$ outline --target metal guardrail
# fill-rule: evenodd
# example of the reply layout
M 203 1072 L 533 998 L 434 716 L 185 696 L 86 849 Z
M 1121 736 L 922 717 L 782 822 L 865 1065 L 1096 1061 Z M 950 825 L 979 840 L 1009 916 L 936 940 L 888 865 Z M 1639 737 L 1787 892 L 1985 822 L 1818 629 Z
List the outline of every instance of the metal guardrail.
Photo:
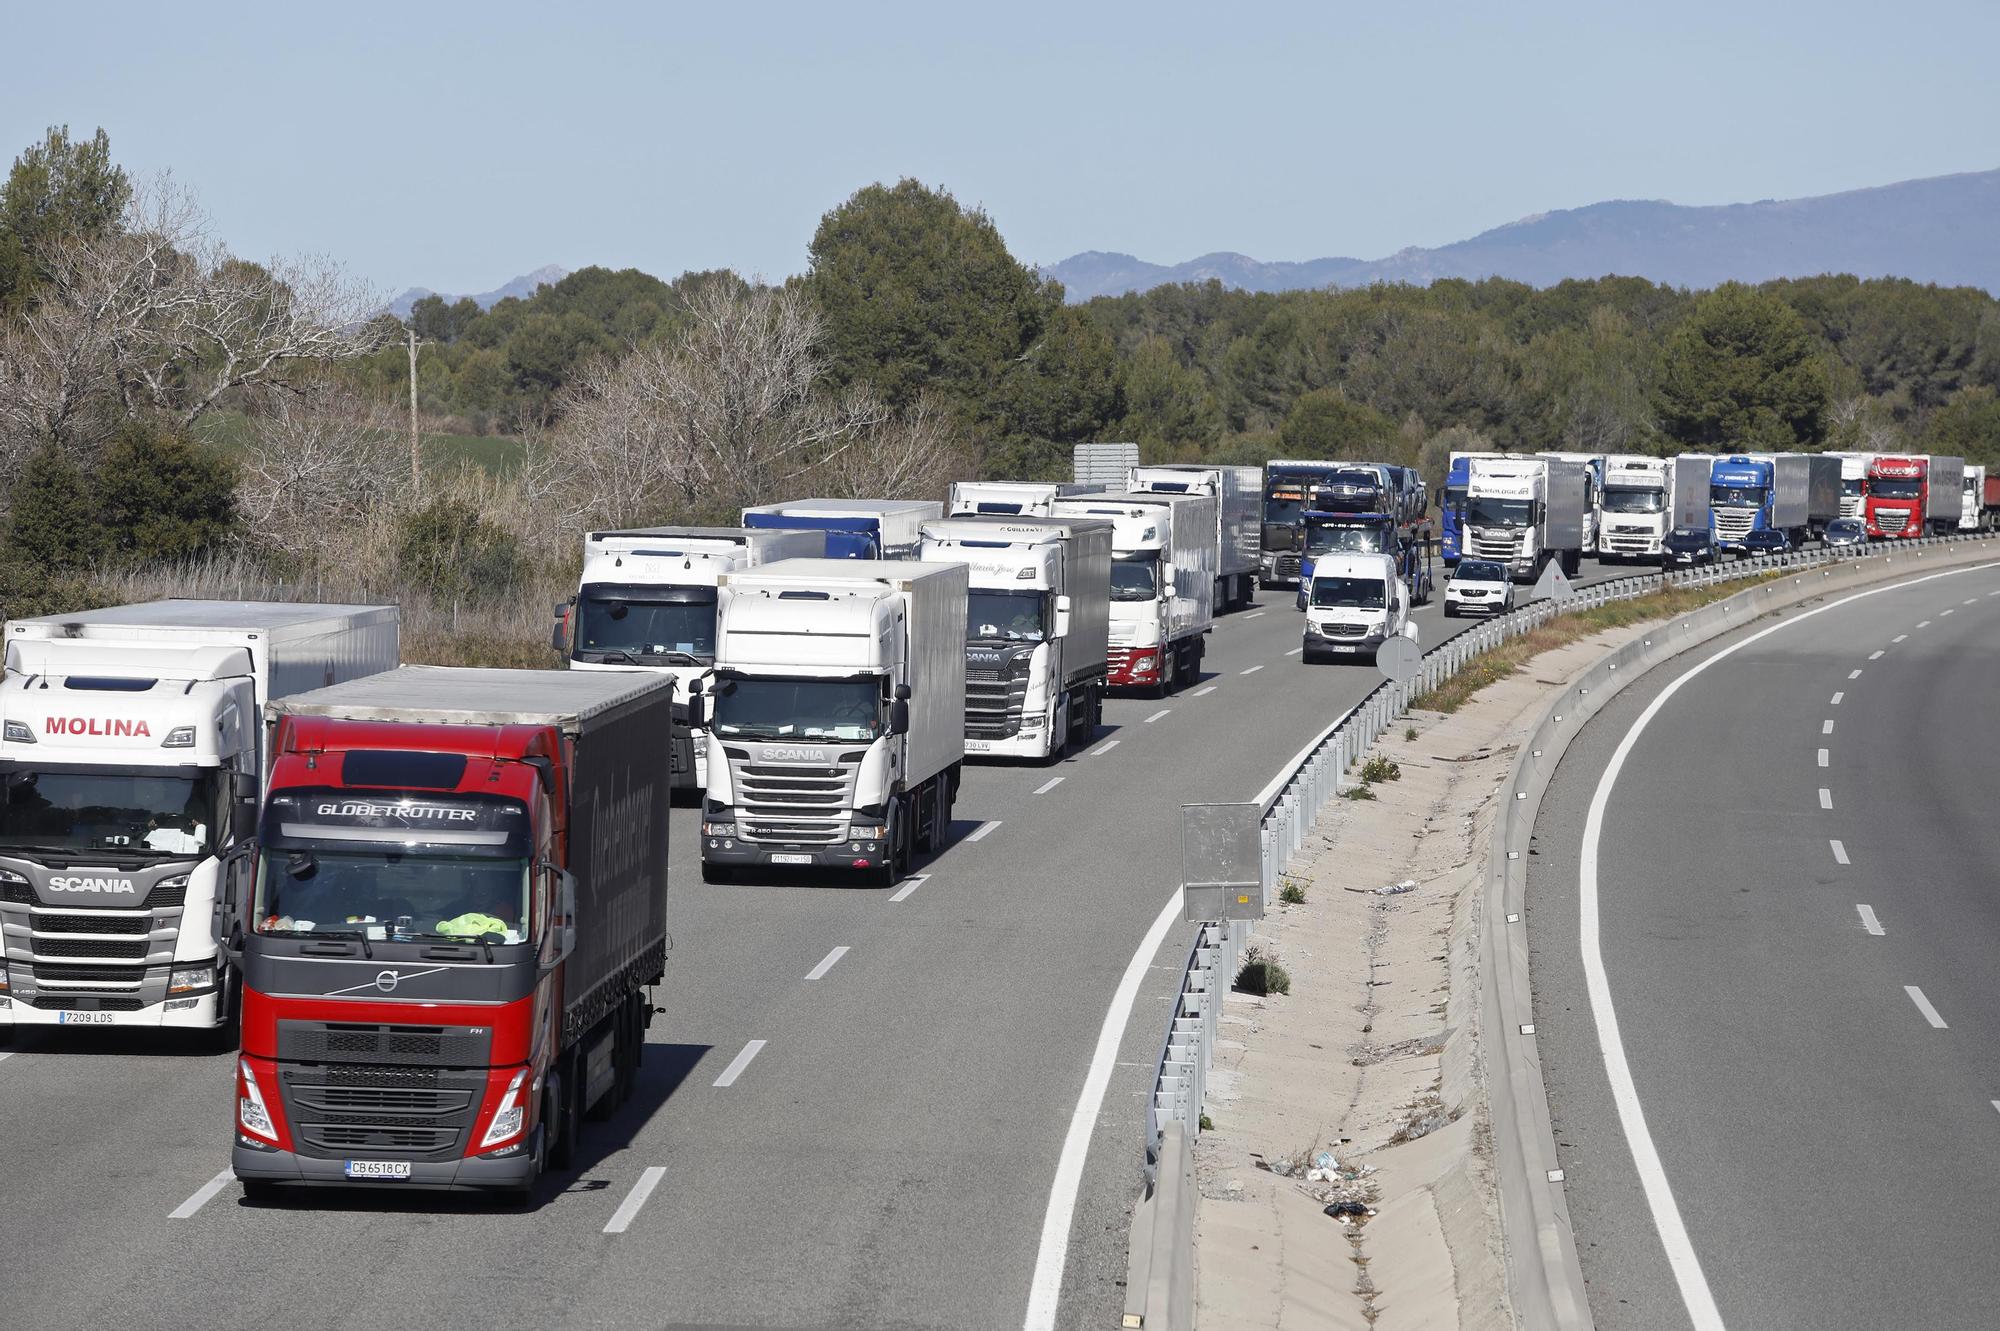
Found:
M 1579 587 L 1560 597 L 1536 599 L 1459 633 L 1424 653 L 1418 674 L 1405 684 L 1385 680 L 1317 737 L 1300 756 L 1290 775 L 1262 805 L 1262 894 L 1267 902 L 1328 801 L 1342 792 L 1344 776 L 1396 717 L 1406 713 L 1412 700 L 1452 679 L 1476 656 L 1564 614 L 1641 596 L 1664 587 L 1709 587 L 1780 571 L 1818 567 L 1859 556 L 1980 539 L 1980 532 L 1958 536 L 1910 538 L 1835 549 L 1819 548 L 1744 559 L 1673 572 L 1636 574 Z M 1164 1124 L 1180 1122 L 1190 1143 L 1199 1135 L 1205 1087 L 1213 1056 L 1222 1000 L 1232 984 L 1249 930 L 1248 921 L 1207 921 L 1197 929 L 1158 1058 L 1144 1126 L 1148 1175 L 1156 1168 Z

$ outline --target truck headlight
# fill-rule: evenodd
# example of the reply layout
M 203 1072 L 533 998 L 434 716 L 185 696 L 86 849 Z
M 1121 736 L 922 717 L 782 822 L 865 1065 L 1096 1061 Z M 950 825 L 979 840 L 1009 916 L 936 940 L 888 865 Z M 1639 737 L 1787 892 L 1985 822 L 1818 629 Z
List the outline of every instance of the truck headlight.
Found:
M 1038 729 L 1045 725 L 1047 717 L 1039 713 L 1023 716 L 1021 725 L 1025 729 Z
M 4 741 L 11 742 L 34 744 L 38 742 L 35 736 L 28 726 L 21 722 L 9 720 L 4 723 Z
M 239 1126 L 245 1132 L 275 1144 L 277 1140 L 275 1126 L 255 1076 L 246 1059 L 239 1058 L 238 1076 Z
M 704 821 L 702 825 L 702 835 L 707 836 L 733 837 L 735 833 L 735 826 L 733 821 Z
M 214 987 L 214 969 L 212 965 L 191 968 L 175 969 L 171 972 L 168 994 L 178 994 L 198 990 L 208 990 Z
M 852 823 L 850 827 L 850 837 L 857 840 L 873 840 L 880 839 L 886 835 L 886 826 L 878 823 Z
M 160 746 L 164 748 L 183 748 L 194 747 L 196 740 L 196 728 L 192 726 L 179 726 L 169 731 Z
M 491 1122 L 482 1137 L 479 1149 L 483 1151 L 499 1146 L 521 1134 L 525 1116 L 525 1106 L 519 1097 L 527 1075 L 526 1068 L 517 1071 L 510 1081 Z

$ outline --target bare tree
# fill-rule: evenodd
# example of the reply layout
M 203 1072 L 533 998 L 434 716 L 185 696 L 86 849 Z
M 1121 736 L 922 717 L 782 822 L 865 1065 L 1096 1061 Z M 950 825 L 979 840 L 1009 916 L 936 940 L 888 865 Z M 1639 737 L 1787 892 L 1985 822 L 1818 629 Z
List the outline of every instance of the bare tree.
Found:
M 270 410 L 251 421 L 255 447 L 246 450 L 239 464 L 238 513 L 247 535 L 266 549 L 301 555 L 318 564 L 338 554 L 373 516 L 394 507 L 406 488 L 395 411 L 321 377 L 295 393 L 277 396 Z

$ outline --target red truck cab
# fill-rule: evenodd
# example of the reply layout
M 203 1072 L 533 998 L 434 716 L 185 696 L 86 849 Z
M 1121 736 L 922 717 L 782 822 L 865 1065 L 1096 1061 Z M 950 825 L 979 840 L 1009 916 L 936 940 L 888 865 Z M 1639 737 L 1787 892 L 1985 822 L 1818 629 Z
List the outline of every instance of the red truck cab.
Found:
M 1923 536 L 1926 505 L 1927 464 L 1924 458 L 1886 455 L 1876 457 L 1869 462 L 1864 503 L 1867 535 L 1875 539 Z
M 565 1165 L 584 1109 L 627 1095 L 636 1074 L 651 1006 L 640 990 L 660 978 L 664 960 L 665 854 L 671 678 L 657 675 L 401 668 L 364 689 L 338 685 L 274 705 L 275 739 L 251 899 L 240 904 L 227 946 L 242 956 L 244 989 L 233 1168 L 252 1194 L 286 1182 L 480 1188 L 525 1196 L 544 1167 Z M 616 724 L 580 728 L 554 693 L 623 695 L 622 706 L 597 710 Z M 472 675 L 547 712 L 486 696 Z

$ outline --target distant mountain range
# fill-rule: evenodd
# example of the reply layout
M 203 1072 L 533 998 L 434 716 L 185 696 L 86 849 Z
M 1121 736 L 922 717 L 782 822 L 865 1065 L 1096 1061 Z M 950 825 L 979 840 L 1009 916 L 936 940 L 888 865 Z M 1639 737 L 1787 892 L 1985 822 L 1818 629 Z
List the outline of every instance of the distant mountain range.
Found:
M 559 283 L 570 271 L 558 265 L 547 265 L 513 279 L 494 290 L 470 296 L 482 310 L 489 309 L 500 301 L 510 297 L 529 298 L 540 285 Z M 407 319 L 413 305 L 419 300 L 434 294 L 441 295 L 448 305 L 462 299 L 460 295 L 438 293 L 426 288 L 412 287 L 396 297 L 386 309 L 399 319 Z
M 1755 281 L 1838 272 L 1980 287 L 2000 294 L 2000 170 L 1944 176 L 1802 199 L 1692 208 L 1661 201 L 1613 201 L 1533 216 L 1439 248 L 1408 248 L 1384 259 L 1325 258 L 1301 262 L 1262 262 L 1233 252 L 1219 252 L 1167 267 L 1123 254 L 1089 250 L 1040 270 L 1064 283 L 1070 302 L 1178 283 L 1217 280 L 1230 287 L 1264 292 L 1402 281 L 1422 285 L 1444 278 L 1504 277 L 1540 286 L 1610 274 L 1642 276 L 1667 285 L 1706 288 L 1728 280 Z

